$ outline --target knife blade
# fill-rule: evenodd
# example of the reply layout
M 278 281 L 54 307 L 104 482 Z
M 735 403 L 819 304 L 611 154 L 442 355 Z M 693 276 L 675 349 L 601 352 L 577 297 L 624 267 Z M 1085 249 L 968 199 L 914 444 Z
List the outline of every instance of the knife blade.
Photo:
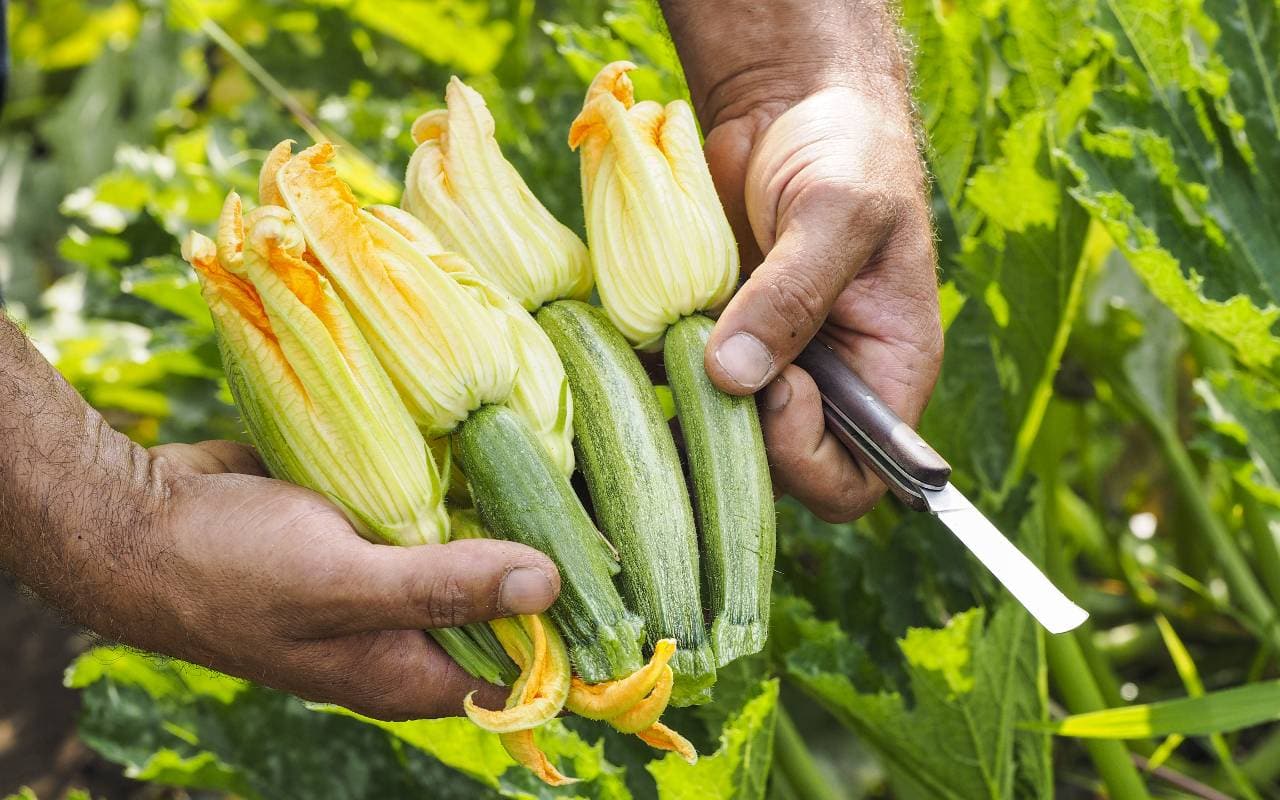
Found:
M 1044 628 L 1055 634 L 1069 631 L 1081 625 L 1089 615 L 1061 592 L 1052 582 L 949 482 L 951 466 L 908 425 L 897 416 L 824 342 L 815 338 L 793 362 L 811 374 L 821 393 L 827 426 L 841 443 L 884 481 L 892 493 L 913 510 L 934 514 Z

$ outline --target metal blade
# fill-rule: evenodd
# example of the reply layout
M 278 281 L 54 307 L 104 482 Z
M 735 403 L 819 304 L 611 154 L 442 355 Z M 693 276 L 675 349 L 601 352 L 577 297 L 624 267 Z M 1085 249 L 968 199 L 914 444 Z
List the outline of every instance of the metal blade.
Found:
M 1088 614 L 1059 591 L 1040 570 L 979 512 L 967 498 L 948 483 L 942 490 L 923 490 L 930 511 L 943 522 L 1013 596 L 1051 633 L 1062 633 L 1075 629 L 1087 619 Z

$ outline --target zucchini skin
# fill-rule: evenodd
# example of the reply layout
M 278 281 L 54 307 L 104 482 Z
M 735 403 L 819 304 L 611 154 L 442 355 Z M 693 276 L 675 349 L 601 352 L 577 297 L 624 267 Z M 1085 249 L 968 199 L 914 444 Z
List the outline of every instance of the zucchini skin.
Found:
M 621 590 L 630 607 L 643 617 L 649 646 L 664 638 L 675 638 L 678 650 L 670 663 L 676 678 L 671 701 L 678 706 L 705 701 L 715 680 L 715 658 L 705 628 L 701 602 L 697 533 L 682 470 L 672 435 L 659 407 L 656 393 L 634 351 L 601 311 L 580 301 L 558 300 L 542 308 L 536 316 L 560 354 L 574 399 L 575 446 L 600 526 L 621 555 Z
M 760 651 L 767 640 L 771 588 L 776 548 L 776 519 L 769 468 L 754 396 L 737 397 L 722 392 L 711 383 L 704 366 L 704 351 L 714 323 L 703 315 L 684 317 L 669 328 L 664 343 L 664 361 L 685 445 L 702 548 L 701 553 L 704 586 L 712 615 L 711 641 L 720 667 L 739 657 Z
M 550 458 L 525 421 L 507 407 L 487 405 L 472 413 L 456 433 L 460 454 L 480 518 L 491 535 L 528 545 L 548 555 L 560 570 L 561 592 L 548 613 L 565 640 L 576 672 L 589 683 L 624 678 L 642 666 L 642 621 L 626 608 L 612 579 L 619 567 L 567 479 Z

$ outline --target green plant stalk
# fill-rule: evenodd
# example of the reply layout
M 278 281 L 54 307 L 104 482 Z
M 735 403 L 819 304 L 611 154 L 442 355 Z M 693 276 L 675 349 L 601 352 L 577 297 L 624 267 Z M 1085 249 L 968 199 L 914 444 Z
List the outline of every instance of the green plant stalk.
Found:
M 1173 477 L 1180 496 L 1211 546 L 1232 594 L 1259 628 L 1272 648 L 1280 652 L 1280 626 L 1277 622 L 1276 607 L 1251 570 L 1247 559 L 1236 541 L 1209 505 L 1203 494 L 1203 487 L 1188 452 L 1172 427 L 1162 422 L 1142 403 L 1132 396 L 1130 389 L 1117 387 L 1118 392 L 1154 436 Z
M 1051 677 L 1059 694 L 1072 714 L 1101 710 L 1107 707 L 1076 639 L 1070 635 L 1046 635 L 1046 649 Z M 1116 740 L 1093 739 L 1082 741 L 1108 790 L 1109 795 L 1116 800 L 1146 800 L 1150 796 L 1124 742 Z
M 1059 635 L 1045 634 L 1045 650 L 1051 679 L 1070 712 L 1079 713 L 1106 708 L 1108 701 L 1104 696 L 1098 678 L 1081 645 L 1081 641 L 1091 635 L 1091 625 L 1083 629 Z M 1131 759 L 1125 742 L 1111 740 L 1092 740 L 1084 743 L 1112 798 L 1141 800 L 1148 797 L 1145 785 Z M 1074 571 L 1061 542 L 1053 503 L 1046 500 L 1044 507 L 1046 566 L 1048 574 L 1068 596 L 1078 596 L 1079 590 Z M 1049 466 L 1043 479 L 1047 499 L 1056 497 L 1056 485 L 1059 479 L 1056 464 Z M 1117 681 L 1107 666 L 1100 671 L 1109 678 L 1112 685 Z M 1105 664 L 1105 658 L 1097 652 L 1100 663 Z
M 1246 490 L 1240 489 L 1239 496 L 1244 512 L 1245 529 L 1250 538 L 1254 558 L 1260 577 L 1274 604 L 1280 605 L 1280 550 L 1277 546 L 1276 538 L 1270 528 L 1270 521 L 1261 503 Z
M 707 317 L 696 314 L 678 320 L 667 331 L 664 343 L 664 361 L 685 445 L 701 547 L 700 556 L 705 597 L 712 615 L 711 642 L 719 667 L 762 649 L 767 638 L 775 549 L 776 519 L 767 458 L 754 398 L 730 396 L 712 385 L 704 366 L 704 352 L 714 323 Z
M 508 686 L 514 682 L 518 675 L 518 670 L 502 648 L 492 631 L 484 624 L 471 624 L 462 627 L 433 629 L 427 631 L 456 663 L 473 676 L 494 684 Z
M 575 671 L 585 680 L 593 683 L 625 677 L 642 666 L 640 643 L 643 631 L 641 621 L 626 609 L 611 578 L 619 568 L 566 477 L 560 472 L 525 421 L 507 407 L 489 405 L 472 412 L 456 434 L 463 466 L 469 480 L 479 516 L 492 535 L 524 544 L 545 553 L 557 566 L 561 579 L 561 592 L 548 614 L 566 642 Z
M 1265 789 L 1280 776 L 1280 730 L 1276 730 L 1253 749 L 1240 765 L 1241 770 L 1246 777 L 1254 784 Z
M 1124 703 L 1119 691 L 1119 680 L 1114 671 L 1107 656 L 1093 641 L 1094 627 L 1091 621 L 1087 621 L 1078 629 L 1069 634 L 1076 639 L 1082 655 L 1086 662 L 1106 705 L 1117 706 Z M 1075 571 L 1067 560 L 1065 550 L 1058 535 L 1055 520 L 1047 518 L 1046 525 L 1048 532 L 1046 567 L 1055 584 L 1069 597 L 1077 598 L 1081 595 Z M 1051 479 L 1056 480 L 1056 473 Z
M 807 800 L 839 800 L 843 796 L 830 783 L 817 764 L 785 707 L 778 705 L 774 745 L 774 765 L 784 778 L 793 796 Z

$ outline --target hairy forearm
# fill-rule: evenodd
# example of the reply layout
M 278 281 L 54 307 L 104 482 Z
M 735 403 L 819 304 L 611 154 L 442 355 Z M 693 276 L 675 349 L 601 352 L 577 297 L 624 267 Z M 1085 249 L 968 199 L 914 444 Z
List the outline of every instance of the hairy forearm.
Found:
M 692 98 L 704 129 L 750 111 L 757 104 L 772 102 L 792 103 L 829 86 L 847 86 L 884 99 L 887 112 L 910 116 L 907 86 L 908 68 L 893 4 L 884 0 L 719 0 L 713 3 L 696 0 L 659 0 L 687 76 Z
M 147 546 L 141 532 L 159 496 L 146 451 L 112 428 L 60 376 L 16 327 L 0 313 L 0 567 L 79 621 L 111 629 L 111 620 L 100 619 L 102 597 L 114 591 L 115 582 L 138 579 L 128 573 L 140 562 L 136 549 Z

